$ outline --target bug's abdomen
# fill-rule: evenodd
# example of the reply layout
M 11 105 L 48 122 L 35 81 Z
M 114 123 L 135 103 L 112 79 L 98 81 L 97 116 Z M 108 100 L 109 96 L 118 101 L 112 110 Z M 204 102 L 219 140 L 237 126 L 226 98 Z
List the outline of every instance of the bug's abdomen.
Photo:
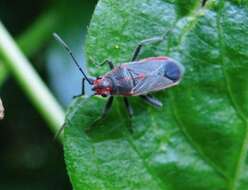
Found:
M 164 57 L 153 57 L 129 64 L 123 65 L 125 68 L 129 70 L 129 73 L 133 75 L 136 83 L 131 91 L 132 96 L 137 96 L 146 94 L 164 89 L 177 85 L 180 81 L 183 75 L 184 71 L 184 69 L 182 65 L 174 60 L 170 58 Z

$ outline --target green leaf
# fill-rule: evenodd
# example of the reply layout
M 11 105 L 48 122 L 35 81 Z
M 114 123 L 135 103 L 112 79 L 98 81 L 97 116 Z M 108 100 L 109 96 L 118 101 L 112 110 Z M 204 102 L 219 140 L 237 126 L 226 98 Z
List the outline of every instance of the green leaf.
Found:
M 185 77 L 179 86 L 155 94 L 164 104 L 163 109 L 156 109 L 144 103 L 137 97 L 130 98 L 135 114 L 130 122 L 121 98 L 115 99 L 112 111 L 104 121 L 98 123 L 97 127 L 85 134 L 84 129 L 90 126 L 100 115 L 106 101 L 102 98 L 79 99 L 75 100 L 68 111 L 66 122 L 64 149 L 67 167 L 74 189 L 115 190 L 119 189 L 176 190 L 242 190 L 248 188 L 248 158 L 247 154 L 248 140 L 247 118 L 248 114 L 248 47 L 248 1 L 216 1 L 209 0 L 207 7 L 199 8 L 201 1 L 191 1 L 190 10 L 186 8 L 180 13 L 183 4 L 172 0 L 100 0 L 96 9 L 89 30 L 87 45 L 88 57 L 90 61 L 89 68 L 93 75 L 104 74 L 108 69 L 104 67 L 99 68 L 95 65 L 107 58 L 113 60 L 117 66 L 120 62 L 129 61 L 133 50 L 140 40 L 162 34 L 171 29 L 165 42 L 160 44 L 146 47 L 141 57 L 167 55 L 179 61 L 186 67 Z M 133 127 L 133 133 L 129 133 L 129 127 Z

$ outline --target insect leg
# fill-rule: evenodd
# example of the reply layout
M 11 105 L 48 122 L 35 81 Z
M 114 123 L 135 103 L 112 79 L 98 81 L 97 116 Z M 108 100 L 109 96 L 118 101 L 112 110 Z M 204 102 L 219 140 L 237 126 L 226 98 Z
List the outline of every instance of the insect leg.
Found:
M 113 96 L 110 96 L 107 101 L 107 103 L 106 103 L 102 113 L 101 118 L 105 118 L 105 117 L 110 110 L 113 102 Z
M 154 43 L 162 42 L 164 40 L 164 36 L 156 36 L 158 37 L 154 37 L 152 38 L 146 39 L 140 42 L 136 48 L 135 48 L 131 61 L 135 61 L 138 57 L 140 53 L 143 46 L 146 45 Z
M 105 60 L 104 62 L 99 65 L 101 66 L 105 64 L 108 64 L 110 69 L 112 69 L 110 70 L 114 69 L 114 65 L 113 65 L 112 61 L 108 60 Z
M 150 104 L 157 107 L 162 107 L 163 105 L 159 100 L 150 95 L 141 95 L 140 97 L 145 101 Z
M 85 78 L 83 78 L 82 81 L 81 91 L 81 95 L 85 95 Z
M 133 110 L 129 102 L 127 97 L 125 97 L 123 98 L 124 102 L 124 103 L 127 109 L 129 117 L 131 118 L 133 115 Z
M 85 95 L 85 78 L 82 78 L 82 81 L 81 86 L 82 84 L 81 89 L 81 94 L 73 96 L 73 98 L 75 98 Z

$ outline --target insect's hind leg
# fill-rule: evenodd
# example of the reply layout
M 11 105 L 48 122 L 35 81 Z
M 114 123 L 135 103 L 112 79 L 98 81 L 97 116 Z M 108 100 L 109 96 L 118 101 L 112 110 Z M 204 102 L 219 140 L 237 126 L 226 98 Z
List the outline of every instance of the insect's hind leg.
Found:
M 127 97 L 125 97 L 124 98 L 123 97 L 124 103 L 127 109 L 129 117 L 131 118 L 133 115 L 133 111 L 132 107 L 129 102 Z
M 146 102 L 156 107 L 162 107 L 163 106 L 162 102 L 161 102 L 157 99 L 154 97 L 150 95 L 141 95 L 140 97 Z
M 114 97 L 112 96 L 110 96 L 107 101 L 103 110 L 101 117 L 101 119 L 105 118 L 107 114 L 110 110 L 111 109 Z
M 114 67 L 113 62 L 109 60 L 107 60 L 103 61 L 100 65 L 101 66 L 105 64 L 108 64 L 110 69 L 110 70 L 114 69 Z
M 135 61 L 138 57 L 140 53 L 143 46 L 146 45 L 154 43 L 162 42 L 165 38 L 165 35 L 161 36 L 157 36 L 152 38 L 146 39 L 140 42 L 136 48 L 135 48 L 131 61 Z

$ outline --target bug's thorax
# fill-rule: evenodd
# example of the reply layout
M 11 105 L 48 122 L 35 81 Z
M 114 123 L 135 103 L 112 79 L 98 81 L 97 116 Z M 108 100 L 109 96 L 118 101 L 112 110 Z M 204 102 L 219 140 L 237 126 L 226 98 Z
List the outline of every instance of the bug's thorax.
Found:
M 112 82 L 109 78 L 103 77 L 99 78 L 98 78 L 93 82 L 93 86 L 92 90 L 94 90 L 96 95 L 108 96 L 109 95 L 112 93 L 112 86 L 113 86 Z

